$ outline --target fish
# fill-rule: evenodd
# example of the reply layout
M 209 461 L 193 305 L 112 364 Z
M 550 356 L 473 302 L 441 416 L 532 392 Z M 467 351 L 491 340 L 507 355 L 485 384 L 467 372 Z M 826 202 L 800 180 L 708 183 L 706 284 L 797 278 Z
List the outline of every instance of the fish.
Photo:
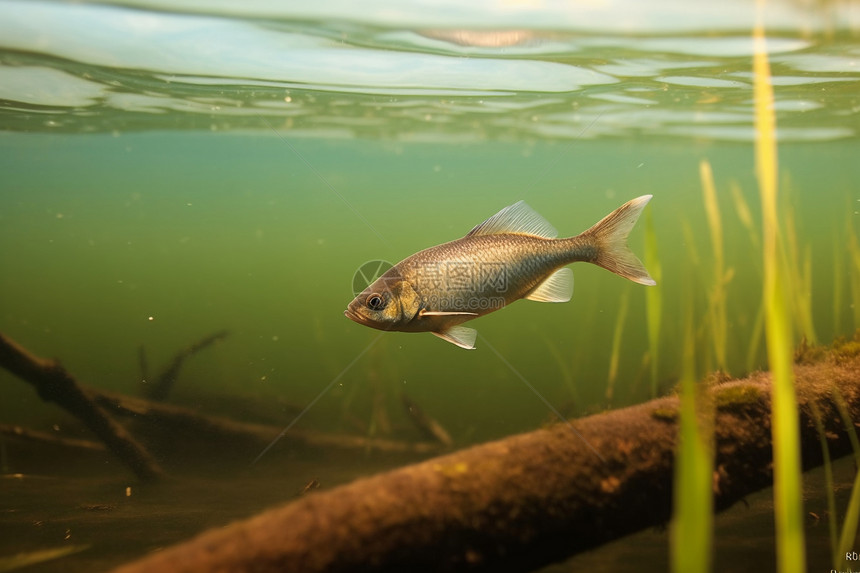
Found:
M 573 293 L 573 271 L 567 266 L 578 261 L 592 263 L 639 284 L 652 286 L 656 284 L 642 263 L 627 246 L 628 235 L 653 195 L 644 195 L 629 201 L 580 234 L 567 238 L 557 238 L 558 232 L 548 221 L 522 201 L 504 208 L 474 228 L 462 238 L 419 251 L 393 266 L 353 299 L 344 312 L 345 316 L 358 324 L 384 331 L 428 332 L 463 349 L 475 349 L 477 331 L 464 323 L 501 309 L 520 299 L 542 302 L 569 302 Z

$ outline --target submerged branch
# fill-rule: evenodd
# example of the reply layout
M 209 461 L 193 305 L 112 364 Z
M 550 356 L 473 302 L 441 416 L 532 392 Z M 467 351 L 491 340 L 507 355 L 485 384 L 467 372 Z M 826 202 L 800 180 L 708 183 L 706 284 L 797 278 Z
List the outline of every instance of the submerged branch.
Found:
M 89 389 L 92 398 L 110 413 L 127 417 L 133 420 L 138 432 L 152 442 L 158 442 L 160 447 L 177 446 L 175 436 L 182 435 L 184 442 L 210 443 L 221 453 L 227 448 L 256 453 L 268 445 L 282 431 L 281 427 L 264 424 L 241 422 L 224 417 L 202 414 L 185 407 L 109 392 Z M 284 445 L 354 450 L 372 450 L 391 453 L 436 453 L 441 448 L 435 443 L 416 443 L 348 435 L 331 434 L 300 430 L 292 430 L 283 436 Z
M 211 530 L 190 541 L 159 552 L 120 569 L 117 573 L 218 570 L 222 572 L 449 571 L 528 571 L 648 527 L 666 523 L 671 515 L 672 480 L 679 406 L 677 397 L 667 397 L 574 421 L 579 432 L 606 460 L 602 461 L 563 424 L 484 444 L 305 497 L 242 522 Z M 712 384 L 707 392 L 714 404 L 714 507 L 719 510 L 772 483 L 772 445 L 770 427 L 770 374 L 761 373 L 739 381 Z M 807 468 L 821 463 L 822 456 L 812 405 L 820 412 L 832 458 L 852 451 L 832 393 L 836 387 L 853 419 L 860 419 L 860 357 L 838 357 L 835 353 L 822 363 L 796 366 L 803 463 Z
M 83 439 L 60 436 L 46 432 L 26 428 L 16 425 L 0 424 L 0 436 L 21 441 L 60 447 L 96 451 L 105 451 L 105 446 L 101 443 Z
M 41 358 L 31 354 L 17 343 L 0 333 L 0 366 L 35 387 L 38 394 L 45 401 L 55 402 L 77 418 L 103 441 L 109 450 L 119 458 L 143 481 L 153 481 L 163 476 L 163 472 L 157 463 L 141 445 L 120 425 L 107 416 L 70 374 L 55 360 Z
M 449 434 L 445 429 L 438 421 L 428 415 L 413 401 L 404 393 L 401 393 L 401 400 L 406 411 L 410 418 L 418 429 L 427 438 L 438 442 L 447 447 L 449 447 L 454 443 Z
M 106 446 L 124 462 L 144 481 L 151 481 L 163 475 L 162 470 L 145 448 L 133 438 L 125 428 L 106 414 L 122 416 L 130 420 L 136 435 L 161 454 L 172 451 L 187 455 L 192 452 L 201 457 L 214 452 L 221 456 L 229 449 L 250 459 L 281 433 L 283 427 L 258 423 L 239 422 L 225 417 L 202 414 L 184 407 L 82 386 L 57 361 L 38 358 L 0 333 L 0 366 L 34 386 L 43 400 L 55 402 L 72 414 L 99 437 Z M 372 451 L 387 453 L 430 454 L 440 452 L 441 446 L 432 442 L 412 442 L 298 430 L 292 430 L 283 436 L 285 445 L 296 447 Z M 62 438 L 18 427 L 0 425 L 0 434 L 69 447 L 100 448 L 100 443 Z M 175 377 L 181 361 L 226 335 L 223 330 L 181 351 L 165 373 Z M 145 369 L 145 358 L 141 358 L 141 366 Z
M 229 330 L 222 330 L 208 336 L 181 350 L 175 355 L 173 359 L 153 383 L 146 386 L 146 394 L 149 399 L 160 401 L 165 400 L 169 394 L 178 376 L 180 370 L 185 360 L 229 335 Z M 142 346 L 139 351 L 139 357 L 142 371 L 146 380 L 145 372 L 147 371 L 145 353 Z

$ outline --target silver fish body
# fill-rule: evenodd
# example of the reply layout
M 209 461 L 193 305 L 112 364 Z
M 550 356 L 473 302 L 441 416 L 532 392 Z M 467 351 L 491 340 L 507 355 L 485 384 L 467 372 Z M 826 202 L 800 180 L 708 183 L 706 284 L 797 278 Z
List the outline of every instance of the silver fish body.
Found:
M 557 232 L 548 222 L 522 202 L 504 209 L 459 239 L 423 250 L 405 259 L 390 269 L 354 299 L 344 313 L 347 317 L 361 324 L 382 330 L 413 332 L 430 332 L 463 348 L 473 348 L 477 332 L 460 324 L 500 309 L 522 298 L 544 302 L 565 302 L 571 299 L 573 284 L 572 271 L 566 266 L 574 262 L 591 262 L 636 282 L 648 285 L 656 284 L 626 245 L 626 238 L 651 196 L 647 195 L 630 201 L 581 234 L 570 238 L 556 239 Z

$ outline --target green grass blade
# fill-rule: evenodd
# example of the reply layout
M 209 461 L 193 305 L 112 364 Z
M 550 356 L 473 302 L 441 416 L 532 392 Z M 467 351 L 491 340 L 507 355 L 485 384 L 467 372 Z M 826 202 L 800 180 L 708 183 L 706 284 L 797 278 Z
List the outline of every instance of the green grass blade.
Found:
M 30 568 L 32 565 L 39 564 L 58 559 L 83 551 L 89 548 L 89 544 L 85 545 L 70 545 L 29 552 L 21 553 L 11 556 L 4 556 L 0 557 L 0 573 L 4 573 L 13 571 L 24 568 Z
M 750 242 L 757 251 L 761 246 L 758 232 L 755 227 L 750 209 L 746 201 L 743 196 L 743 192 L 738 184 L 734 182 L 730 185 L 730 188 L 737 216 L 749 234 Z
M 851 307 L 853 308 L 854 320 L 854 329 L 860 329 L 860 246 L 853 225 L 853 220 L 849 218 L 847 226 L 848 234 L 848 242 L 851 261 L 850 272 L 850 287 L 852 299 Z
M 735 181 L 730 184 L 730 189 L 737 217 L 747 231 L 753 253 L 761 253 L 761 239 L 755 225 L 751 211 L 740 187 Z M 759 359 L 759 351 L 763 333 L 764 311 L 763 303 L 758 305 L 747 349 L 745 366 L 747 372 L 752 372 L 760 366 Z M 755 268 L 758 273 L 763 273 L 758 259 L 755 263 Z
M 821 413 L 815 402 L 811 402 L 811 407 L 816 428 L 822 450 L 823 464 L 828 511 L 828 522 L 829 534 L 831 545 L 831 557 L 834 568 L 840 563 L 837 518 L 837 513 L 835 499 L 832 466 L 826 434 L 821 418 Z
M 614 385 L 617 377 L 620 357 L 620 349 L 623 332 L 626 321 L 626 317 L 629 299 L 629 289 L 626 289 L 621 297 L 613 338 L 609 369 L 606 395 L 606 399 L 611 402 L 614 392 Z
M 857 549 L 854 545 L 857 533 L 858 523 L 860 520 L 860 471 L 858 471 L 855 477 L 842 531 L 839 541 L 840 570 L 849 570 L 850 564 L 846 558 L 847 552 L 853 552 Z
M 855 457 L 855 464 L 860 468 L 860 440 L 857 435 L 854 423 L 851 416 L 844 398 L 838 388 L 834 385 L 831 391 L 833 398 L 839 412 L 850 441 L 852 445 L 852 449 Z
M 841 570 L 849 570 L 849 565 L 846 558 L 846 552 L 855 550 L 853 545 L 856 538 L 858 522 L 860 518 L 860 472 L 858 472 L 853 485 L 850 499 L 838 544 L 835 566 Z M 847 433 L 851 442 L 855 460 L 855 466 L 860 468 L 860 440 L 857 435 L 855 425 L 849 413 L 847 404 L 838 388 L 834 385 L 831 391 L 834 400 Z
M 794 210 L 791 205 L 790 200 L 784 200 L 781 218 L 784 222 L 782 230 L 785 240 L 787 270 L 786 273 L 788 277 L 787 288 L 795 318 L 795 323 L 799 330 L 800 335 L 810 344 L 817 344 L 817 337 L 812 316 L 811 276 L 811 252 L 808 246 L 801 261 L 801 251 L 797 235 L 797 228 Z
M 724 258 L 722 223 L 718 205 L 712 171 L 709 162 L 703 159 L 700 163 L 700 175 L 703 192 L 703 197 L 711 240 L 714 266 L 713 285 L 710 295 L 710 310 L 709 310 L 711 333 L 717 368 L 725 372 L 727 368 L 726 353 L 727 335 L 726 288 L 727 283 Z
M 650 389 L 652 399 L 657 396 L 658 385 L 661 328 L 662 318 L 662 269 L 659 258 L 657 241 L 651 209 L 646 209 L 644 222 L 645 244 L 645 265 L 656 282 L 656 286 L 645 289 L 646 301 L 646 314 L 649 348 L 651 382 Z
M 713 466 L 710 441 L 706 436 L 708 424 L 702 424 L 702 409 L 698 403 L 695 372 L 695 345 L 692 322 L 692 304 L 688 297 L 685 325 L 683 368 L 681 383 L 679 434 L 674 476 L 674 511 L 671 534 L 672 571 L 680 573 L 703 573 L 710 570 L 711 561 L 713 488 Z
M 759 15 L 753 34 L 754 45 L 753 70 L 756 143 L 755 147 L 756 169 L 762 205 L 763 225 L 763 239 L 765 326 L 769 363 L 772 376 L 772 437 L 774 453 L 774 500 L 776 531 L 777 569 L 782 573 L 806 571 L 802 500 L 798 415 L 792 365 L 793 346 L 791 318 L 785 291 L 785 281 L 790 280 L 781 256 L 783 252 L 777 214 L 777 162 L 773 90 L 764 32 L 761 24 L 764 1 L 758 0 Z
M 834 336 L 839 336 L 842 332 L 843 287 L 844 275 L 843 265 L 844 263 L 843 253 L 844 245 L 839 239 L 839 235 L 834 231 L 833 238 L 833 263 L 832 265 L 834 274 L 833 281 L 833 328 Z
M 746 364 L 746 372 L 754 372 L 759 366 L 759 353 L 764 326 L 764 303 L 762 302 L 759 307 L 754 321 L 750 339 L 749 347 L 747 351 Z
M 571 400 L 578 406 L 580 401 L 575 382 L 570 369 L 567 364 L 566 359 L 562 354 L 554 343 L 544 334 L 543 339 L 549 350 L 551 355 L 561 374 Z

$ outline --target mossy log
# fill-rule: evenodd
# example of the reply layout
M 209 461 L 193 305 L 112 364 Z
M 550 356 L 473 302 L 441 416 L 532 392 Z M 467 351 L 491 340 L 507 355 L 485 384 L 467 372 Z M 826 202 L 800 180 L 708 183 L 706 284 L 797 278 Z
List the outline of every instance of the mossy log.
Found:
M 506 438 L 306 496 L 290 504 L 216 530 L 123 567 L 115 573 L 209 571 L 229 572 L 454 571 L 528 571 L 650 526 L 665 524 L 671 516 L 673 463 L 677 433 L 678 397 L 668 397 L 574 421 L 576 428 L 606 461 L 602 461 L 564 424 Z M 713 480 L 715 509 L 723 509 L 772 482 L 772 449 L 770 419 L 770 375 L 764 372 L 735 382 L 710 382 L 706 394 L 714 408 L 715 470 Z M 853 420 L 860 419 L 860 359 L 835 353 L 817 364 L 796 366 L 803 463 L 806 468 L 821 464 L 822 454 L 813 416 L 813 401 L 821 417 L 833 458 L 851 451 L 847 431 L 838 412 L 833 390 L 837 388 Z

